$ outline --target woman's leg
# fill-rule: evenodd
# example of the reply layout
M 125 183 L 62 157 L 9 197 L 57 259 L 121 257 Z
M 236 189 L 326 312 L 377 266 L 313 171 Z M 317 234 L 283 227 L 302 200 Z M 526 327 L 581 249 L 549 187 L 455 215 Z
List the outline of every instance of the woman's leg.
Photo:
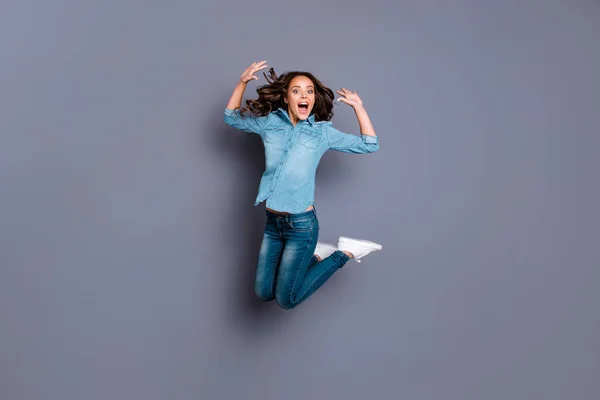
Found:
M 276 280 L 275 293 L 275 299 L 281 307 L 288 309 L 295 307 L 310 296 L 340 268 L 349 260 L 348 256 L 340 251 L 336 251 L 330 256 L 318 262 L 313 255 L 316 246 L 319 230 L 318 220 L 315 212 L 308 212 L 289 215 L 285 224 L 282 224 L 285 243 Z
M 317 257 L 317 256 L 313 254 L 309 263 L 308 269 L 309 269 L 321 260 Z
M 274 218 L 267 213 L 267 219 L 261 247 L 259 253 L 258 261 L 256 269 L 255 290 L 257 297 L 263 301 L 272 301 L 275 297 L 275 282 L 278 266 L 284 243 L 284 241 L 280 234 L 277 222 Z
M 314 264 L 307 272 L 304 277 L 302 284 L 296 293 L 295 304 L 294 306 L 299 304 L 310 296 L 320 287 L 338 270 L 349 260 L 349 257 L 341 251 L 337 251 L 321 261 Z

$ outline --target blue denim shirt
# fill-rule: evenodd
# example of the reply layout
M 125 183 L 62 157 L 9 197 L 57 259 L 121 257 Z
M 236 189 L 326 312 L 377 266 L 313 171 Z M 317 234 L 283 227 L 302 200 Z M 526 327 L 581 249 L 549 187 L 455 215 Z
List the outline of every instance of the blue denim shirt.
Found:
M 224 122 L 233 127 L 248 132 L 260 135 L 265 148 L 265 169 L 260 182 L 258 194 L 254 206 L 267 199 L 266 207 L 282 212 L 297 213 L 302 212 L 314 203 L 315 177 L 318 164 L 323 154 L 330 149 L 342 152 L 360 154 L 375 152 L 379 149 L 378 136 L 348 134 L 335 129 L 330 121 L 315 122 L 313 114 L 305 120 L 301 120 L 294 127 L 286 110 L 281 108 L 262 117 L 248 116 L 241 116 L 239 110 L 231 110 L 226 108 L 224 114 Z

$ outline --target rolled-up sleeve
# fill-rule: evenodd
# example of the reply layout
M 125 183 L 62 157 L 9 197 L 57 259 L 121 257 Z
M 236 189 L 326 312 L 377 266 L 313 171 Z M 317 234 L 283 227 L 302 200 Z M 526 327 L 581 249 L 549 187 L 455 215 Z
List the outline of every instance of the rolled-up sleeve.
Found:
M 264 128 L 267 123 L 268 116 L 257 117 L 252 115 L 246 116 L 242 116 L 239 111 L 239 109 L 233 110 L 225 108 L 224 115 L 224 122 L 233 127 L 242 130 L 246 132 L 258 134 L 262 136 Z
M 373 136 L 360 134 L 360 136 L 342 132 L 333 127 L 331 122 L 327 122 L 325 126 L 325 135 L 328 141 L 329 149 L 342 152 L 360 154 L 376 152 L 379 149 L 378 136 Z

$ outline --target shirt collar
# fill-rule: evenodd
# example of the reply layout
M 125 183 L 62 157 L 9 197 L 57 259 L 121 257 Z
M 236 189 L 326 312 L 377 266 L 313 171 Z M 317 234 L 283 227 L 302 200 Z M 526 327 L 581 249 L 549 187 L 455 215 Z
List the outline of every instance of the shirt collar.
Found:
M 280 107 L 275 111 L 278 112 L 281 114 L 285 115 L 285 116 L 290 122 L 291 124 L 291 120 L 288 113 L 285 109 Z M 311 126 L 315 124 L 315 120 L 314 113 L 307 118 L 307 120 Z

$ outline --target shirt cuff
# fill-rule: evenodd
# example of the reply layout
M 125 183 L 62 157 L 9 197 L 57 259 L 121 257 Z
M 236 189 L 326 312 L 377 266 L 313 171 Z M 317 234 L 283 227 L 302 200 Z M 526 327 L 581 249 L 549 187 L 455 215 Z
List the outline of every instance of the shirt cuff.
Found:
M 361 135 L 363 139 L 364 143 L 369 144 L 377 144 L 378 142 L 378 136 L 373 136 L 361 134 Z
M 236 110 L 233 110 L 225 108 L 224 114 L 227 116 L 231 116 L 235 114 L 236 112 Z

